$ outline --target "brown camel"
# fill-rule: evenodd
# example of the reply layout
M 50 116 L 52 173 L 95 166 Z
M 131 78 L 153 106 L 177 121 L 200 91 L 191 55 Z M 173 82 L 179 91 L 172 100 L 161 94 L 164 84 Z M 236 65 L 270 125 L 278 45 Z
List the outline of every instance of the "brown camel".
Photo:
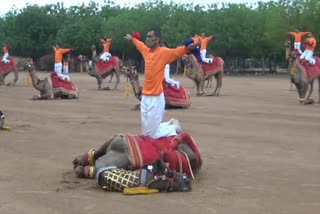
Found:
M 119 134 L 113 136 L 107 141 L 97 150 L 91 149 L 83 155 L 78 156 L 73 160 L 73 164 L 76 176 L 80 178 L 90 178 L 99 177 L 99 172 L 111 167 L 116 168 L 120 168 L 126 170 L 135 170 L 140 169 L 145 162 L 144 155 L 149 153 L 141 153 L 140 151 L 140 143 L 137 144 L 136 140 L 131 141 L 131 138 L 135 136 L 128 137 L 127 135 Z M 143 141 L 141 145 L 157 157 L 150 157 L 156 160 L 158 156 L 165 157 L 164 161 L 169 163 L 169 169 L 174 170 L 176 166 L 181 172 L 190 174 L 193 179 L 194 174 L 201 168 L 202 163 L 200 151 L 189 142 L 193 138 L 186 134 L 182 134 L 173 138 L 168 138 L 164 141 L 160 140 Z M 173 150 L 165 150 L 159 149 L 172 145 Z M 187 163 L 181 162 L 182 156 L 187 160 Z M 179 164 L 175 164 L 177 159 L 171 157 L 179 157 Z M 185 171 L 186 168 L 182 168 L 186 165 L 189 171 Z M 139 145 L 138 148 L 132 145 Z M 175 142 L 179 142 L 176 145 Z M 136 151 L 133 154 L 132 151 Z
M 16 58 L 12 57 L 10 57 L 10 63 L 5 63 L 1 61 L 0 62 L 0 87 L 1 85 L 10 86 L 15 86 L 16 83 L 18 79 L 18 73 L 17 64 L 18 60 Z M 5 81 L 6 76 L 13 71 L 14 75 L 14 79 L 10 82 L 5 84 L 4 79 Z
M 318 99 L 317 103 L 320 104 L 320 73 L 319 71 L 317 75 L 313 75 L 312 77 L 308 77 L 304 67 L 302 65 L 298 57 L 298 53 L 296 51 L 292 51 L 290 54 L 289 61 L 289 67 L 291 80 L 296 87 L 299 95 L 300 100 L 299 98 L 300 103 L 307 104 L 313 104 L 315 101 L 312 99 L 310 99 L 311 95 L 313 91 L 313 87 L 314 79 L 318 79 L 319 86 L 318 91 Z M 309 92 L 306 98 L 306 95 L 309 89 Z
M 184 55 L 182 58 L 185 65 L 185 74 L 188 78 L 192 79 L 195 83 L 197 88 L 197 96 L 200 96 L 205 94 L 204 89 L 204 84 L 205 80 L 210 80 L 214 75 L 217 81 L 216 87 L 213 93 L 207 95 L 212 96 L 219 95 L 221 87 L 222 87 L 222 80 L 224 69 L 224 61 L 219 57 L 215 57 L 215 60 L 220 60 L 220 64 L 216 69 L 215 71 L 206 76 L 201 66 L 197 61 L 194 55 L 192 54 L 188 54 L 190 55 Z M 212 79 L 211 81 L 211 88 L 212 86 Z
M 111 82 L 113 74 L 115 74 L 117 79 L 115 84 L 114 89 L 117 89 L 117 85 L 119 84 L 120 80 L 120 71 L 122 64 L 122 63 L 118 57 L 114 56 L 112 57 L 115 57 L 117 63 L 113 66 L 111 66 L 106 69 L 102 71 L 99 71 L 97 67 L 97 63 L 99 63 L 100 56 L 101 55 L 97 56 L 95 44 L 94 46 L 93 44 L 91 48 L 92 52 L 92 61 L 91 61 L 86 65 L 88 66 L 87 69 L 89 75 L 96 78 L 97 79 L 98 89 L 110 90 L 109 89 L 109 87 L 106 87 L 102 88 L 102 82 L 106 77 L 111 75 L 110 81 L 108 82 Z
M 26 61 L 26 67 L 31 77 L 32 83 L 35 89 L 39 91 L 40 91 L 40 95 L 34 95 L 33 98 L 35 100 L 42 100 L 60 98 L 69 99 L 78 98 L 79 96 L 79 92 L 75 85 L 73 90 L 63 89 L 65 88 L 59 87 L 55 88 L 50 79 L 47 77 L 44 79 L 39 79 L 32 61 L 28 61 L 27 63 Z M 70 84 L 74 84 L 72 83 L 70 82 Z
M 137 72 L 136 66 L 124 66 L 123 69 L 123 71 L 126 75 L 129 80 L 132 87 L 133 92 L 136 98 L 140 101 L 141 101 L 142 91 L 142 87 L 139 82 L 139 76 Z M 190 107 L 191 103 L 189 102 L 188 104 L 184 103 L 179 103 L 170 101 L 170 100 L 165 94 L 166 108 L 177 108 L 175 107 L 182 108 L 186 108 Z M 134 107 L 135 111 L 136 109 L 140 109 L 140 104 L 139 104 Z M 190 99 L 190 94 L 189 96 L 189 101 Z

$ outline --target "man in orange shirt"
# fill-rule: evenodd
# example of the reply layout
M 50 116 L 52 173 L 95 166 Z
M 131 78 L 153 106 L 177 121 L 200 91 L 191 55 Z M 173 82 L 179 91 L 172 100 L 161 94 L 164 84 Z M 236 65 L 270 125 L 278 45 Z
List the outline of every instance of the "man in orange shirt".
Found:
M 73 49 L 68 48 L 66 49 L 62 49 L 60 45 L 61 44 L 57 44 L 53 47 L 55 54 L 55 61 L 54 70 L 57 74 L 60 77 L 66 80 L 70 81 L 70 77 L 62 74 L 62 62 L 63 54 L 70 52 Z
M 305 51 L 303 53 L 300 57 L 301 60 L 304 59 L 309 62 L 309 63 L 313 65 L 316 62 L 314 58 L 313 57 L 313 52 L 316 46 L 316 41 L 314 37 L 313 38 L 313 33 L 310 32 L 307 38 L 303 43 L 305 47 Z
M 108 60 L 112 57 L 111 56 L 110 52 L 109 52 L 112 40 L 112 38 L 107 38 L 103 39 L 100 39 L 100 42 L 101 40 L 103 47 L 104 45 L 104 52 L 100 57 L 101 60 L 106 61 L 110 61 Z
M 3 49 L 4 54 L 2 60 L 4 63 L 9 63 L 10 62 L 9 58 L 9 54 L 8 47 L 5 43 Z
M 165 47 L 160 47 L 161 35 L 159 31 L 155 30 L 152 30 L 147 33 L 146 44 L 128 34 L 124 37 L 133 43 L 142 55 L 145 62 L 145 76 L 142 93 L 141 106 L 142 135 L 148 136 L 157 139 L 163 137 L 175 135 L 181 131 L 179 121 L 173 118 L 167 122 L 162 123 L 165 111 L 165 98 L 164 98 L 162 82 L 163 82 L 165 66 L 170 63 L 181 57 L 189 51 L 195 48 L 200 44 L 196 43 L 191 44 L 187 47 L 179 47 L 174 49 L 170 49 Z
M 201 45 L 200 52 L 202 61 L 206 63 L 211 63 L 213 62 L 213 58 L 206 58 L 207 49 L 207 45 L 209 41 L 215 38 L 216 37 L 212 36 L 206 37 L 204 32 L 203 34 L 202 32 Z
M 301 41 L 302 37 L 303 37 L 309 34 L 311 32 L 300 32 L 297 28 L 296 32 L 289 32 L 290 37 L 291 36 L 294 36 L 295 37 L 294 48 L 294 49 L 298 50 L 300 54 L 302 53 L 300 49 L 301 45 Z

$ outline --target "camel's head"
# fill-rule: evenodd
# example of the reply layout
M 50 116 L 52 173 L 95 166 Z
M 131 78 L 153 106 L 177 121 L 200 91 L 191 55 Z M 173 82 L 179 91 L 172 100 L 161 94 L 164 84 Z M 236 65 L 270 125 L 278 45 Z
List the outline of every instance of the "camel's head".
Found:
M 28 72 L 32 72 L 35 68 L 34 66 L 34 62 L 31 60 L 26 60 L 24 68 L 25 69 L 29 70 L 28 71 Z
M 134 80 L 138 81 L 139 76 L 138 75 L 137 71 L 136 66 L 125 66 L 121 69 L 123 69 L 123 71 L 127 76 L 130 80 Z
M 0 113 L 0 130 L 3 128 L 4 124 L 5 116 L 3 112 L 1 110 Z
M 154 175 L 153 179 L 150 183 L 149 188 L 154 188 L 159 189 L 160 186 L 164 186 L 166 188 L 163 190 L 170 192 L 176 191 L 183 192 L 187 192 L 191 191 L 191 184 L 190 179 L 186 174 L 177 172 L 172 170 L 168 168 L 168 165 L 163 162 L 163 160 L 157 159 L 152 165 L 148 165 L 144 167 Z

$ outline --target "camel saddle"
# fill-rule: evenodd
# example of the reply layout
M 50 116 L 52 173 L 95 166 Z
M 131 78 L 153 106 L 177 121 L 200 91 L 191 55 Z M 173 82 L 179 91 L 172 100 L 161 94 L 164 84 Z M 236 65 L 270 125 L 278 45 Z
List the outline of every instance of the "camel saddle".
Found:
M 222 59 L 219 57 L 214 57 L 214 59 L 213 63 L 206 63 L 202 61 L 201 64 L 202 69 L 205 75 L 205 78 L 207 78 L 207 77 L 216 73 L 221 70 L 220 65 L 221 67 L 222 62 L 221 64 Z
M 11 71 L 12 69 L 16 69 L 15 59 L 13 58 L 11 58 L 9 63 L 6 63 L 2 61 L 0 61 L 0 73 L 3 73 L 4 74 Z
M 147 164 L 151 164 L 158 159 L 161 159 L 161 152 L 165 153 L 163 157 L 165 162 L 169 163 L 169 168 L 178 172 L 185 173 L 188 175 L 193 177 L 194 173 L 201 168 L 202 164 L 202 159 L 200 151 L 197 144 L 193 138 L 186 132 L 182 132 L 175 136 L 165 137 L 159 139 L 155 139 L 141 135 L 137 135 L 125 134 L 126 139 L 129 150 L 129 158 L 134 168 L 140 168 Z M 190 162 L 186 154 L 176 148 L 182 143 L 188 144 L 196 156 L 196 164 L 194 168 L 191 168 Z
M 299 63 L 298 65 L 300 68 L 306 75 L 308 82 L 309 82 L 314 78 L 318 76 L 320 76 L 320 58 L 316 56 L 312 57 L 315 59 L 316 63 L 313 65 L 308 62 L 309 61 L 304 60 L 300 60 L 300 53 L 297 53 L 297 58 Z
M 119 69 L 119 58 L 117 56 L 113 56 L 108 60 L 110 61 L 104 61 L 100 59 L 98 61 L 96 64 L 97 71 L 99 75 L 103 76 L 103 74 L 107 73 L 112 70 L 115 69 Z
M 56 72 L 51 72 L 50 77 L 50 81 L 49 82 L 52 87 L 53 94 L 60 92 L 65 95 L 74 95 L 78 96 L 79 93 L 77 88 L 75 84 L 73 82 L 65 80 L 58 76 Z
M 188 90 L 182 86 L 179 87 L 179 89 L 171 85 L 164 82 L 163 86 L 165 99 L 167 105 L 168 104 L 174 106 L 185 107 L 185 108 L 190 106 L 190 95 Z

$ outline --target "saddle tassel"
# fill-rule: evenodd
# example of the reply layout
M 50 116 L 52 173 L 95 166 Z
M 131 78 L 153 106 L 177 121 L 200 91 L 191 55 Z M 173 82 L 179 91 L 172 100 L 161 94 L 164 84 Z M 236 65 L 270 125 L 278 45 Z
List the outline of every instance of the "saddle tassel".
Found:
M 26 78 L 26 82 L 27 86 L 32 86 L 31 78 L 29 73 L 28 73 Z
M 126 89 L 126 93 L 125 98 L 128 99 L 130 95 L 130 88 L 129 84 L 129 80 L 127 77 Z

